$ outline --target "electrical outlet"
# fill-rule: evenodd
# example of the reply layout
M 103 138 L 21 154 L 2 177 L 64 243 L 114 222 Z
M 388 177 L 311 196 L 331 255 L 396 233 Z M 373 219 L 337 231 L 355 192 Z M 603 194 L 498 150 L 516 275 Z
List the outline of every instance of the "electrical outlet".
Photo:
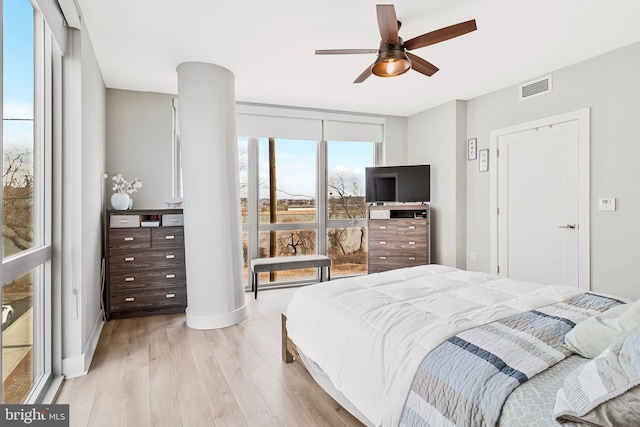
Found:
M 477 253 L 475 251 L 471 251 L 470 254 L 470 260 L 472 261 L 476 261 L 477 259 Z
M 616 209 L 616 199 L 599 199 L 599 210 L 602 211 L 615 211 Z

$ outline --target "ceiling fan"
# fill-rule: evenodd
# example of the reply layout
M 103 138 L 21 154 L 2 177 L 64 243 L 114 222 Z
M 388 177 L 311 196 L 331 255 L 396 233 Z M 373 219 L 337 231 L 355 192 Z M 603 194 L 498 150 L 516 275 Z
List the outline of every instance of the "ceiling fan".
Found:
M 378 25 L 381 36 L 380 49 L 342 49 L 316 50 L 315 55 L 354 54 L 378 54 L 376 61 L 357 77 L 354 83 L 361 83 L 372 74 L 383 77 L 399 76 L 411 69 L 430 77 L 439 70 L 436 66 L 408 51 L 431 45 L 457 37 L 476 30 L 477 28 L 475 20 L 466 21 L 417 36 L 405 42 L 397 35 L 401 24 L 397 19 L 394 5 L 376 5 Z

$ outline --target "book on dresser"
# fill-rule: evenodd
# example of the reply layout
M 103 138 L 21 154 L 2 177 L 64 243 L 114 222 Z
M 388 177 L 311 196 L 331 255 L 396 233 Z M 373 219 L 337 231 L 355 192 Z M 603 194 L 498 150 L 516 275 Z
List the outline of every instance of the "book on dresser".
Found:
M 186 307 L 187 299 L 183 220 L 182 209 L 145 210 L 107 210 L 105 225 L 105 269 L 104 306 L 106 319 L 184 312 Z
M 430 205 L 407 205 L 368 206 L 368 215 L 369 244 L 368 251 L 368 272 L 373 273 L 430 263 Z

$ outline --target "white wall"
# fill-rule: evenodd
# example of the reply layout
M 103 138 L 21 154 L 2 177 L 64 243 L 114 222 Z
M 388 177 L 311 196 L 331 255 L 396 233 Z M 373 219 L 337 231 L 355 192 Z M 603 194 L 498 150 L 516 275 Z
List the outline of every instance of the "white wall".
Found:
M 164 208 L 164 199 L 171 197 L 172 181 L 172 134 L 173 130 L 172 101 L 175 95 L 110 89 L 106 89 L 107 170 L 109 174 L 122 173 L 128 180 L 138 177 L 143 181 L 143 188 L 134 194 L 134 208 Z M 384 116 L 384 141 L 382 164 L 406 164 L 407 119 L 403 117 Z M 291 111 L 292 117 L 309 116 L 312 110 L 299 110 L 265 105 L 257 106 L 240 105 L 240 110 L 262 108 L 263 113 L 271 108 L 279 114 L 287 110 Z M 337 115 L 356 116 L 358 114 L 336 112 L 320 111 L 319 114 L 325 113 L 334 119 Z M 110 187 L 107 192 L 108 199 L 112 193 Z
M 107 89 L 106 103 L 107 107 L 107 170 L 109 174 L 122 173 L 127 180 L 138 178 L 143 181 L 143 187 L 131 195 L 134 201 L 134 208 L 164 208 L 166 199 L 172 197 L 172 152 L 173 130 L 173 112 L 172 103 L 173 95 L 112 89 Z M 110 186 L 106 194 L 110 198 L 112 191 Z
M 478 148 L 488 148 L 491 130 L 591 106 L 591 229 L 591 290 L 619 295 L 634 299 L 640 298 L 640 264 L 637 259 L 640 237 L 640 224 L 637 219 L 640 208 L 638 185 L 640 181 L 640 135 L 637 124 L 640 117 L 640 86 L 637 79 L 640 74 L 640 42 L 557 71 L 553 72 L 553 91 L 549 94 L 518 102 L 517 87 L 511 87 L 468 101 L 468 137 L 478 137 Z M 478 173 L 476 162 L 468 162 L 468 250 L 478 252 L 478 261 L 468 261 L 469 269 L 489 271 L 489 191 L 488 174 Z M 598 198 L 617 198 L 617 210 L 613 212 L 599 212 L 597 206 Z
M 636 82 L 640 71 L 640 42 L 578 64 L 553 72 L 553 92 L 523 101 L 518 101 L 518 86 L 513 86 L 467 101 L 466 113 L 454 118 L 453 101 L 410 117 L 408 124 L 408 158 L 432 164 L 432 204 L 434 208 L 433 243 L 436 254 L 435 261 L 454 266 L 451 234 L 454 229 L 450 218 L 459 217 L 464 203 L 459 197 L 466 196 L 466 265 L 469 270 L 490 272 L 489 233 L 489 174 L 478 172 L 478 161 L 466 161 L 466 144 L 458 134 L 457 150 L 454 155 L 454 133 L 466 125 L 466 138 L 477 137 L 478 149 L 489 148 L 489 131 L 591 106 L 591 225 L 591 288 L 595 291 L 636 299 L 640 298 L 640 286 L 635 282 L 640 275 L 640 264 L 637 260 L 640 225 L 636 220 L 640 207 L 637 184 L 640 180 L 640 143 L 637 122 L 640 117 L 640 85 Z M 598 198 L 617 198 L 616 212 L 600 212 L 597 208 Z M 466 189 L 453 179 L 462 179 L 463 172 L 466 176 Z M 457 177 L 446 169 L 457 165 Z M 478 255 L 476 261 L 467 256 L 473 251 Z M 459 198 L 454 202 L 454 192 Z
M 408 119 L 404 117 L 390 116 L 385 116 L 385 139 L 383 153 L 381 161 L 381 165 L 402 165 L 407 164 L 407 125 Z
M 465 171 L 459 167 L 460 153 L 464 150 L 465 138 L 464 119 L 466 115 L 466 104 L 462 101 L 453 101 L 408 118 L 408 138 L 407 157 L 410 164 L 431 164 L 431 262 L 465 269 L 466 214 L 465 201 L 466 176 Z
M 106 130 L 105 123 L 106 104 L 104 83 L 91 42 L 85 30 L 79 31 L 69 29 L 69 51 L 63 60 L 65 93 L 64 99 L 63 154 L 63 226 L 62 251 L 54 256 L 62 256 L 62 303 L 63 307 L 62 318 L 62 368 L 65 375 L 71 377 L 87 372 L 101 330 L 102 316 L 100 305 L 101 288 L 102 218 L 103 207 L 102 198 L 104 183 Z

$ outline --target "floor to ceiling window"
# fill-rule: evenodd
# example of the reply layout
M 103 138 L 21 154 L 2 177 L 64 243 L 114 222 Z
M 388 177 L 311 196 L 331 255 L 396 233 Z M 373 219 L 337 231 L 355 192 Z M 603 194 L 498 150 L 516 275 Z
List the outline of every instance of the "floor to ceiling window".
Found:
M 364 169 L 375 164 L 375 142 L 318 141 L 262 137 L 238 137 L 238 145 L 245 279 L 245 284 L 249 286 L 247 265 L 252 253 L 261 258 L 304 255 L 320 253 L 329 255 L 333 259 L 332 277 L 365 274 L 367 270 L 367 250 L 366 205 L 364 201 Z M 273 286 L 317 279 L 317 269 L 303 269 L 262 274 L 259 279 L 261 286 Z
M 3 90 L 2 117 L 3 184 L 2 195 L 2 265 L 0 269 L 2 288 L 2 382 L 1 402 L 14 404 L 32 402 L 38 399 L 38 391 L 44 388 L 51 375 L 51 352 L 46 343 L 50 343 L 51 325 L 50 297 L 51 275 L 51 169 L 50 165 L 51 111 L 46 105 L 51 93 L 51 40 L 42 18 L 34 9 L 29 0 L 3 0 L 2 5 L 2 51 L 3 59 L 2 76 Z
M 375 164 L 375 155 L 374 144 L 359 142 L 327 141 L 327 194 L 328 198 L 327 211 L 327 253 L 332 259 L 333 276 L 360 274 L 367 274 L 367 207 L 365 201 L 365 168 Z

